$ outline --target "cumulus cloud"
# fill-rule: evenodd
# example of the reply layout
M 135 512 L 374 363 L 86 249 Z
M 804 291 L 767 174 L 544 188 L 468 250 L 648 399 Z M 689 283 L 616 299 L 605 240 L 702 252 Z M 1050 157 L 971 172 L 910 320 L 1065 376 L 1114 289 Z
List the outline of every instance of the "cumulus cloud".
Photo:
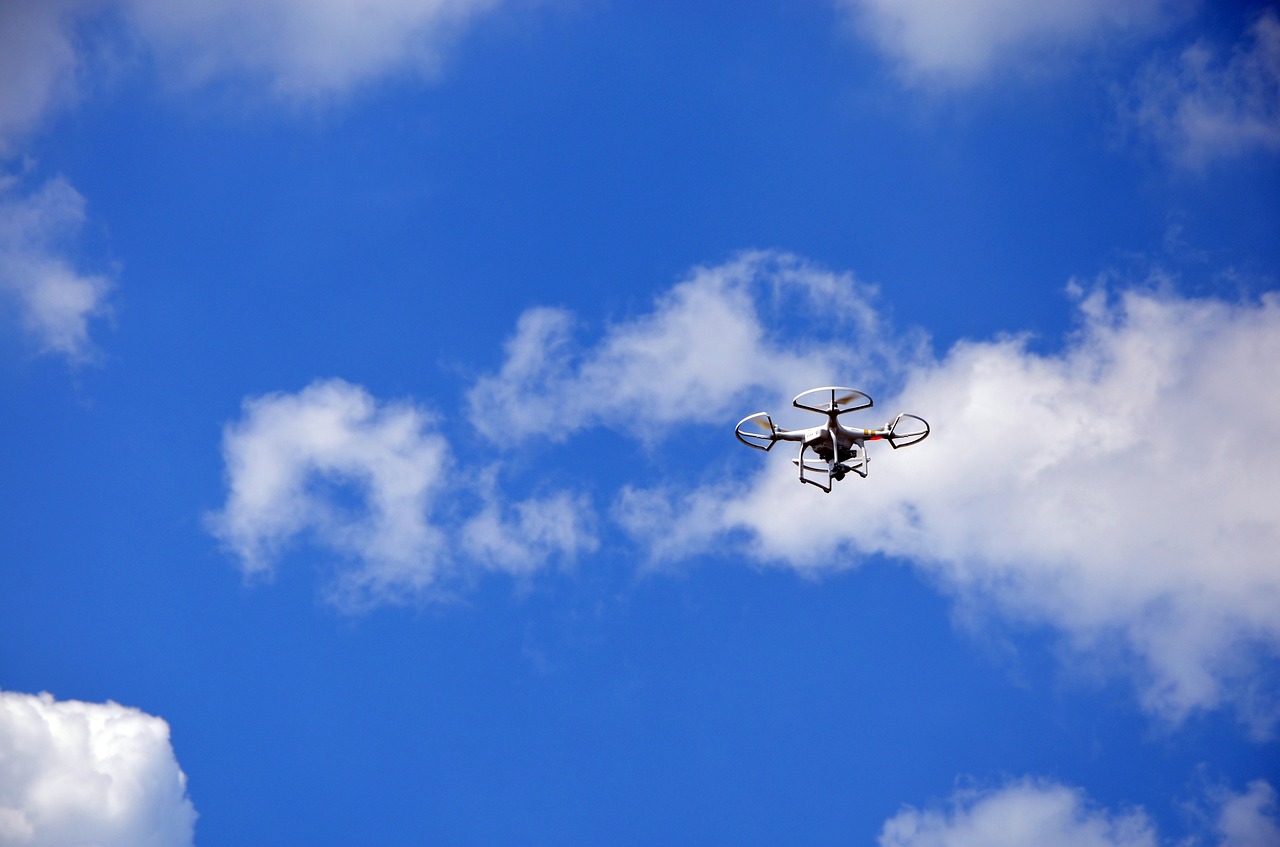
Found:
M 379 402 L 364 389 L 338 379 L 318 381 L 294 394 L 278 393 L 247 399 L 242 418 L 224 428 L 223 449 L 229 489 L 225 507 L 209 516 L 209 528 L 238 559 L 246 576 L 270 575 L 286 546 L 305 538 L 338 559 L 338 573 L 329 590 L 332 601 L 349 610 L 443 596 L 451 582 L 481 569 L 529 574 L 555 556 L 569 557 L 594 545 L 587 501 L 556 491 L 543 498 L 506 505 L 491 482 L 484 507 L 475 516 L 463 517 L 457 504 L 467 469 L 456 468 L 447 439 L 437 431 L 434 415 L 410 401 Z
M 170 742 L 168 725 L 164 720 L 112 702 L 104 704 L 56 700 L 48 694 L 33 695 L 0 691 L 0 843 L 17 847 L 57 847 L 92 844 L 98 847 L 191 847 L 196 813 L 186 794 L 186 779 L 176 760 Z
M 77 362 L 91 357 L 93 350 L 89 335 L 90 321 L 107 313 L 106 297 L 112 286 L 107 276 L 83 273 L 65 256 L 85 220 L 85 199 L 62 177 L 47 181 L 39 190 L 25 196 L 18 194 L 12 178 L 0 186 L 0 296 L 16 311 L 19 321 L 45 352 L 58 354 Z
M 1015 847 L 1034 844 L 1038 847 L 1155 847 L 1166 840 L 1159 839 L 1154 825 L 1143 810 L 1137 809 L 1117 813 L 1093 806 L 1083 791 L 1051 781 L 1026 778 L 993 790 L 958 790 L 944 807 L 923 810 L 907 807 L 884 823 L 878 841 L 880 847 Z M 1279 843 L 1274 808 L 1274 792 L 1266 782 L 1252 782 L 1244 795 L 1222 792 L 1211 842 L 1192 836 L 1176 843 L 1212 843 L 1220 847 L 1265 847 Z
M 1232 701 L 1255 731 L 1264 735 L 1280 713 L 1280 705 L 1261 671 L 1280 649 L 1280 576 L 1273 551 L 1280 549 L 1279 488 L 1272 469 L 1280 466 L 1280 296 L 1271 293 L 1248 305 L 1184 298 L 1152 286 L 1114 292 L 1077 292 L 1080 327 L 1058 353 L 1036 353 L 1025 336 L 961 342 L 941 358 L 919 358 L 908 365 L 898 397 L 882 398 L 883 421 L 899 409 L 921 414 L 935 426 L 930 440 L 905 451 L 872 453 L 871 479 L 845 481 L 829 496 L 799 491 L 788 455 L 743 455 L 742 463 L 761 461 L 757 474 L 704 488 L 625 490 L 614 508 L 617 518 L 660 562 L 726 549 L 760 563 L 781 564 L 813 576 L 857 565 L 866 555 L 883 554 L 910 561 L 974 612 L 998 611 L 1009 619 L 1053 626 L 1080 655 L 1110 655 L 1117 643 L 1134 663 L 1144 705 L 1173 722 L 1196 710 Z
M 1215 158 L 1257 149 L 1280 153 L 1280 17 L 1270 8 L 1252 25 L 1248 34 L 1225 61 L 1213 46 L 1201 40 L 1183 51 L 1176 62 L 1151 62 L 1129 93 L 1122 110 L 1124 120 L 1162 147 L 1175 162 L 1188 167 L 1200 167 Z
M 0 5 L 0 78 L 5 82 L 0 88 L 0 156 L 12 155 L 14 142 L 36 129 L 53 108 L 74 98 L 78 58 L 71 34 L 71 28 L 76 12 L 90 5 L 82 0 L 8 0 Z
M 126 14 L 165 63 L 188 82 L 199 83 L 218 77 L 243 77 L 265 81 L 274 93 L 285 98 L 307 100 L 330 95 L 339 95 L 385 76 L 408 72 L 428 75 L 437 69 L 443 48 L 471 18 L 498 5 L 499 0 L 365 0 L 359 4 L 343 0 L 188 0 L 177 4 L 167 0 L 125 0 Z
M 967 84 L 983 78 L 1004 64 L 1087 44 L 1108 33 L 1144 31 L 1160 25 L 1170 10 L 1184 4 L 1159 0 L 1116 3 L 1105 0 L 1043 0 L 1029 3 L 1022 0 L 975 0 L 961 4 L 935 0 L 838 0 L 838 4 L 850 13 L 856 27 L 867 34 L 881 50 L 896 61 L 904 77 L 916 83 Z
M 533 308 L 522 314 L 499 371 L 478 380 L 467 396 L 474 427 L 494 439 L 508 441 L 541 435 L 558 441 L 587 426 L 604 425 L 647 437 L 657 437 L 672 424 L 720 422 L 744 401 L 791 396 L 796 381 L 823 385 L 840 373 L 896 367 L 900 359 L 914 354 L 910 339 L 884 339 L 879 315 L 872 306 L 876 292 L 847 274 L 832 273 L 791 254 L 751 250 L 717 266 L 699 267 L 658 299 L 650 312 L 611 326 L 596 344 L 583 348 L 573 342 L 574 317 L 563 309 Z M 495 396 L 506 399 L 500 408 L 516 410 L 500 419 L 493 410 Z M 787 329 L 804 326 L 803 341 Z M 849 336 L 858 336 L 861 346 L 848 343 Z

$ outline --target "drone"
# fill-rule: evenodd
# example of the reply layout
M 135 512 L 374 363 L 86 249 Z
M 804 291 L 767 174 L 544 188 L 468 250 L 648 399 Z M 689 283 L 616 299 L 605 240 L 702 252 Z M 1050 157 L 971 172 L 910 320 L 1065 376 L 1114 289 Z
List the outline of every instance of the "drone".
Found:
M 758 412 L 748 416 L 737 424 L 735 431 L 738 440 L 752 448 L 768 451 L 779 441 L 800 442 L 799 456 L 791 461 L 798 467 L 800 483 L 815 485 L 830 494 L 834 482 L 842 480 L 850 471 L 866 478 L 870 459 L 866 451 L 866 441 L 885 440 L 895 449 L 917 444 L 929 435 L 929 425 L 922 417 L 901 412 L 881 429 L 854 429 L 843 426 L 838 419 L 843 415 L 872 407 L 874 400 L 864 392 L 847 387 L 829 386 L 807 390 L 792 400 L 793 407 L 827 416 L 826 423 L 805 429 L 787 430 L 776 427 L 768 412 Z M 805 458 L 810 451 L 816 458 Z

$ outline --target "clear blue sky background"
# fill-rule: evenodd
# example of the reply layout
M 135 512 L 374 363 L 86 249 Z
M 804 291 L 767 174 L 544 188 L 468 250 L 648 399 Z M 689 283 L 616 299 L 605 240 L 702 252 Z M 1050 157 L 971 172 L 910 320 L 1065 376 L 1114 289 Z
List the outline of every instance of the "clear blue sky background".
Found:
M 1159 843 L 1223 843 L 1216 810 L 1259 779 L 1280 788 L 1276 628 L 1262 624 L 1214 638 L 1205 665 L 1225 670 L 1214 693 L 1163 710 L 1148 695 L 1159 682 L 1124 611 L 1096 626 L 958 579 L 935 540 L 859 541 L 860 497 L 899 496 L 911 462 L 1026 470 L 913 380 L 954 348 L 1026 334 L 1022 356 L 1065 356 L 1087 322 L 1067 283 L 1264 315 L 1280 274 L 1280 127 L 1274 11 L 1265 4 L 1146 3 L 1124 22 L 1087 3 L 1084 25 L 1018 23 L 1005 42 L 985 34 L 1001 16 L 976 3 L 974 36 L 943 25 L 940 40 L 992 41 L 970 61 L 949 64 L 876 28 L 876 2 L 608 3 L 492 3 L 441 36 L 433 23 L 393 34 L 365 77 L 285 90 L 286 61 L 259 67 L 232 35 L 202 75 L 188 59 L 201 35 L 172 36 L 146 2 L 67 7 L 52 26 L 77 57 L 33 114 L 7 125 L 4 202 L 19 210 L 58 179 L 85 201 L 83 220 L 57 240 L 28 239 L 11 222 L 4 251 L 60 257 L 82 275 L 111 281 L 84 319 L 87 334 L 59 347 L 31 320 L 19 264 L 8 265 L 0 343 L 0 690 L 135 707 L 168 722 L 203 846 L 263 844 L 870 844 L 905 806 L 951 814 L 1015 786 L 1067 786 L 1087 817 L 1141 813 Z M 939 436 L 907 454 L 877 453 L 869 479 L 848 479 L 830 496 L 793 482 L 785 456 L 749 453 L 731 439 L 734 422 L 761 407 L 784 413 L 809 374 L 725 384 L 729 400 L 687 421 L 648 410 L 678 378 L 649 371 L 638 401 L 612 402 L 571 363 L 506 392 L 473 389 L 503 368 L 521 316 L 537 306 L 567 310 L 583 362 L 613 333 L 645 324 L 693 267 L 722 268 L 746 250 L 776 251 L 853 285 L 871 284 L 890 339 L 845 328 L 835 306 L 772 310 L 754 293 L 769 344 L 798 349 L 838 342 L 878 363 L 829 380 L 916 402 Z M 291 530 L 257 577 L 218 524 L 236 490 L 224 429 L 251 425 L 246 399 L 290 397 L 333 377 L 362 388 L 373 402 L 426 409 L 454 460 L 430 509 L 450 561 L 416 590 L 396 585 L 356 609 L 330 588 L 371 561 L 366 549 L 327 539 L 321 518 Z M 653 536 L 627 529 L 625 490 L 660 490 L 681 517 L 683 495 L 742 500 L 770 472 L 769 498 L 786 512 L 845 502 L 844 537 L 815 522 L 813 550 L 778 556 L 746 525 L 703 525 L 708 537 L 654 564 Z M 572 492 L 583 545 L 494 571 L 481 553 L 454 553 L 482 492 L 503 505 Z M 1272 438 L 1279 382 L 1223 373 L 1224 406 L 1190 393 L 1147 422 L 1193 453 L 1224 418 L 1252 422 L 1223 449 L 1274 471 Z M 1267 503 L 1255 552 L 1234 552 L 1266 619 L 1280 607 L 1278 486 L 1202 489 L 1206 502 Z M 305 477 L 302 490 L 366 527 L 367 479 L 339 470 Z M 1178 587 L 1140 596 L 1134 616 L 1212 588 L 1219 559 L 1195 552 Z M 599 414 L 569 409 L 570 439 L 547 437 L 530 394 L 559 399 L 557 378 Z M 1158 533 L 1144 529 L 1113 567 L 1139 583 L 1166 566 Z M 1205 140 L 1178 117 L 1185 102 L 1216 103 L 1222 126 Z M 436 44 L 440 65 L 429 73 L 391 54 L 398 39 Z M 1277 349 L 1275 318 L 1261 318 L 1248 361 Z M 473 401 L 513 431 L 492 439 L 470 416 Z M 1052 516 L 1073 536 L 1104 532 L 1069 510 Z M 41 16 L 1 13 L 7 43 Z M 1197 463 L 1169 459 L 1170 477 L 1196 488 Z M 1196 75 L 1182 52 L 1196 44 L 1211 57 Z M 911 332 L 929 339 L 923 353 L 893 346 Z M 978 550 L 955 561 L 1024 563 Z M 17 115 L 17 58 L 4 105 Z M 1088 543 L 1062 567 L 1089 569 Z M 1211 620 L 1237 621 L 1228 596 Z M 340 31 L 321 64 L 342 56 Z

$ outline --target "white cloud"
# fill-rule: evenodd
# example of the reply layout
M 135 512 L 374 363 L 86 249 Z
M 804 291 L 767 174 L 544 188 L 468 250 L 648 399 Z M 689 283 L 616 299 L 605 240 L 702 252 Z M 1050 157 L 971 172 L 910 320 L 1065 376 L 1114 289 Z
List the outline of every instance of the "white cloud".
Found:
M 122 58 L 148 50 L 157 57 L 159 72 L 180 85 L 198 85 L 225 78 L 260 85 L 279 98 L 306 102 L 340 96 L 395 75 L 431 76 L 438 71 L 447 48 L 476 17 L 496 9 L 504 0 L 154 0 L 6 0 L 0 4 L 0 124 L 0 156 L 14 155 L 21 139 L 38 128 L 52 111 L 77 99 L 79 84 L 92 78 L 85 64 L 111 56 Z
M 946 808 L 919 809 L 907 807 L 884 823 L 878 842 L 881 847 L 1020 847 L 1155 847 L 1162 842 L 1149 818 L 1141 808 L 1120 813 L 1094 807 L 1083 791 L 1051 781 L 1026 778 L 992 790 L 959 789 L 949 800 Z M 1267 782 L 1255 781 L 1243 795 L 1220 791 L 1214 802 L 1218 807 L 1212 842 L 1191 835 L 1177 844 L 1215 844 L 1219 847 L 1270 847 L 1280 842 L 1275 812 L 1275 792 Z
M 89 335 L 89 320 L 107 313 L 106 297 L 112 286 L 108 277 L 82 273 L 64 255 L 85 221 L 85 200 L 65 179 L 55 178 L 27 197 L 14 196 L 13 185 L 0 185 L 0 295 L 16 309 L 20 322 L 46 352 L 60 354 L 75 362 L 91 357 L 93 350 Z
M 1082 792 L 1054 783 L 1026 779 L 993 791 L 959 791 L 951 798 L 949 810 L 905 808 L 884 824 L 878 840 L 880 847 L 1022 847 L 1027 844 L 1042 847 L 1156 847 L 1157 841 L 1151 822 L 1141 810 L 1116 815 L 1090 807 Z
M 168 724 L 164 720 L 112 702 L 104 704 L 55 700 L 48 694 L 32 695 L 0 691 L 0 842 L 11 847 L 60 847 L 91 844 L 97 847 L 190 847 L 196 813 L 186 794 L 186 778 L 179 767 L 170 744 Z
M 282 547 L 302 533 L 310 533 L 328 547 L 361 563 L 356 581 L 372 592 L 393 588 L 421 589 L 433 583 L 443 562 L 444 538 L 427 518 L 448 471 L 449 451 L 445 440 L 432 430 L 433 418 L 412 403 L 379 404 L 364 390 L 338 379 L 315 383 L 296 394 L 272 394 L 245 401 L 243 419 L 225 428 L 223 447 L 230 491 L 225 508 L 210 519 L 215 533 L 239 558 L 246 575 L 270 573 Z M 355 488 L 354 496 L 344 498 L 343 485 Z
M 473 478 L 468 469 L 455 466 L 447 440 L 435 429 L 435 417 L 410 401 L 380 403 L 361 387 L 336 379 L 316 382 L 296 394 L 276 393 L 246 400 L 242 419 L 225 427 L 223 445 L 229 492 L 224 508 L 208 517 L 211 530 L 238 559 L 246 576 L 270 575 L 286 546 L 305 538 L 338 559 L 337 575 L 329 590 L 330 599 L 348 611 L 386 603 L 400 603 L 442 597 L 454 581 L 488 570 L 528 574 L 556 555 L 570 560 L 578 551 L 594 549 L 590 504 L 585 499 L 560 492 L 507 506 L 490 479 L 483 509 L 473 517 L 462 516 L 458 503 Z
M 1220 847 L 1273 847 L 1280 844 L 1280 820 L 1277 816 L 1277 795 L 1273 787 L 1265 781 L 1257 780 L 1250 783 L 1243 794 L 1224 793 L 1218 798 L 1220 809 L 1216 830 L 1221 840 Z
M 1252 25 L 1247 38 L 1237 45 L 1228 61 L 1221 61 L 1217 51 L 1203 40 L 1184 50 L 1176 63 L 1150 63 L 1132 90 L 1123 109 L 1123 118 L 1166 150 L 1173 160 L 1187 167 L 1200 167 L 1216 157 L 1238 154 L 1256 148 L 1280 153 L 1280 19 L 1274 10 L 1268 10 Z
M 53 108 L 74 98 L 78 61 L 70 30 L 74 14 L 89 4 L 80 0 L 7 0 L 0 4 L 0 79 L 5 82 L 0 87 L 0 156 L 13 155 L 13 142 L 35 130 Z
M 910 81 L 949 84 L 967 84 L 983 78 L 998 67 L 1067 48 L 1084 46 L 1111 32 L 1144 31 L 1160 25 L 1171 9 L 1184 4 L 1167 0 L 1136 0 L 1119 4 L 1108 0 L 973 0 L 961 4 L 939 0 L 837 0 L 852 15 L 856 27 L 868 34 L 884 53 L 896 60 L 903 75 Z
M 881 338 L 880 318 L 870 305 L 875 291 L 847 274 L 832 273 L 789 254 L 753 250 L 715 267 L 699 267 L 657 300 L 651 312 L 610 327 L 598 344 L 583 350 L 573 345 L 573 316 L 561 309 L 533 308 L 522 315 L 498 373 L 481 378 L 467 395 L 474 427 L 496 441 L 518 441 L 538 434 L 559 441 L 585 426 L 602 425 L 648 437 L 657 437 L 674 424 L 720 422 L 744 401 L 786 396 L 796 382 L 828 384 L 835 376 L 874 367 L 887 370 L 914 353 L 909 339 L 888 349 L 889 340 Z M 805 341 L 797 343 L 786 327 L 803 324 Z M 861 348 L 846 341 L 853 334 L 863 342 Z
M 500 0 L 367 0 L 357 3 L 346 0 L 198 0 L 124 0 L 128 16 L 161 57 L 166 67 L 175 69 L 186 82 L 199 83 L 216 77 L 231 76 L 264 80 L 277 96 L 305 100 L 344 93 L 385 76 L 408 72 L 430 74 L 438 68 L 442 48 L 471 18 L 496 6 Z
M 1280 296 L 1269 294 L 1252 306 L 1189 298 L 1137 288 L 1108 298 L 1101 290 L 1080 299 L 1081 328 L 1058 354 L 1038 354 L 1019 336 L 958 344 L 941 359 L 914 361 L 877 424 L 901 409 L 924 415 L 934 426 L 932 438 L 911 450 L 874 452 L 870 479 L 845 481 L 829 496 L 799 488 L 789 456 L 745 454 L 739 460 L 761 468 L 749 478 L 688 491 L 626 490 L 615 507 L 616 517 L 662 561 L 727 549 L 760 563 L 780 563 L 812 576 L 855 566 L 865 555 L 882 554 L 909 560 L 974 611 L 996 611 L 1016 620 L 1051 625 L 1082 655 L 1103 655 L 1120 643 L 1133 658 L 1145 707 L 1170 720 L 1230 701 L 1261 735 L 1280 717 L 1280 704 L 1260 673 L 1280 649 L 1279 515 L 1280 415 Z
M 342 95 L 391 76 L 411 74 L 428 77 L 437 71 L 447 48 L 474 18 L 501 5 L 501 0 L 184 0 L 7 0 L 0 6 L 0 126 L 0 156 L 14 155 L 16 143 L 38 128 L 51 111 L 78 98 L 78 81 L 88 78 L 84 66 L 95 51 L 130 53 L 149 48 L 159 60 L 159 70 L 173 81 L 190 86 L 227 78 L 264 85 L 273 95 L 289 100 L 310 101 Z M 111 25 L 92 32 L 84 24 L 105 22 Z
M 572 562 L 579 554 L 594 552 L 599 546 L 594 530 L 595 518 L 594 508 L 584 495 L 558 492 L 544 498 L 532 498 L 506 506 L 491 482 L 485 486 L 484 508 L 461 525 L 461 544 L 470 557 L 487 568 L 517 574 L 527 574 L 542 568 L 553 555 Z

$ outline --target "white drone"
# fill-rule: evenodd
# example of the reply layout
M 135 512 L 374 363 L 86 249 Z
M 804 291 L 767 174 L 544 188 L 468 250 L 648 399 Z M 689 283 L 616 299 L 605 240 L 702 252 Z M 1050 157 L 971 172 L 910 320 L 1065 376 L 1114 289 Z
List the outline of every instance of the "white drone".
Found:
M 852 471 L 865 478 L 868 471 L 867 441 L 885 440 L 895 449 L 918 443 L 929 435 L 929 424 L 919 416 L 901 413 L 881 429 L 850 429 L 838 422 L 841 415 L 873 407 L 873 399 L 863 392 L 851 388 L 830 386 L 811 389 L 795 397 L 792 406 L 828 416 L 826 423 L 806 429 L 788 430 L 777 428 L 767 412 L 758 412 L 748 416 L 738 423 L 735 432 L 738 439 L 749 447 L 768 451 L 779 441 L 800 442 L 799 457 L 791 461 L 798 466 L 800 482 L 815 485 L 830 494 L 833 482 L 842 480 L 848 471 Z M 811 451 L 818 459 L 806 459 L 806 451 Z

